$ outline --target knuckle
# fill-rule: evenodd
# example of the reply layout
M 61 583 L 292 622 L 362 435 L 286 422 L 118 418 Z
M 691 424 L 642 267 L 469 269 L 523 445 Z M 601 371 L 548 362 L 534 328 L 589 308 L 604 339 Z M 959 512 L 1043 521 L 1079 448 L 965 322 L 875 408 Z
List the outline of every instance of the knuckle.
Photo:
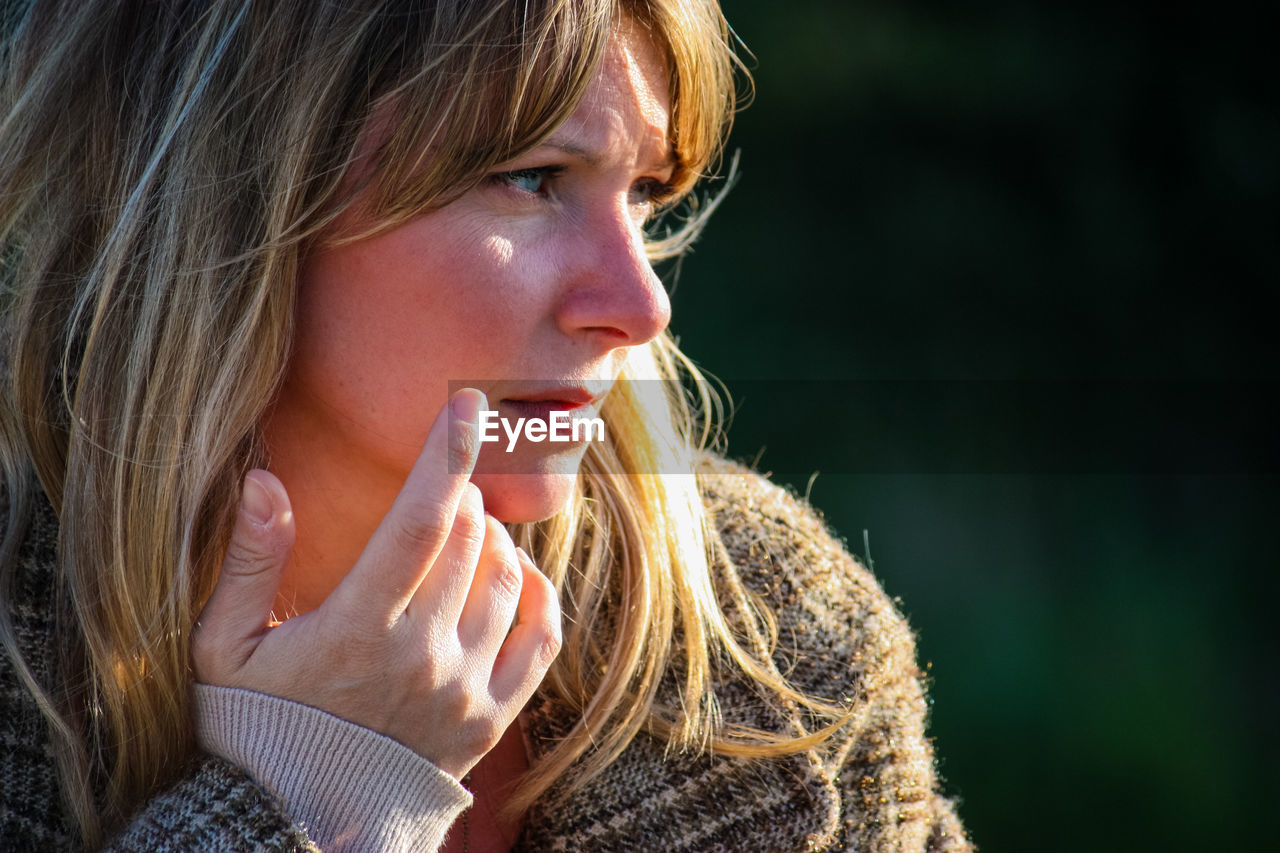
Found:
M 457 670 L 456 642 L 449 642 L 445 637 L 433 637 L 416 649 L 411 648 L 395 654 L 397 659 L 407 663 L 409 675 L 423 694 L 437 694 L 446 697 L 459 690 L 454 680 L 454 674 Z
M 539 645 L 536 659 L 542 668 L 549 667 L 558 655 L 562 646 L 562 638 L 559 626 L 553 622 L 547 621 L 542 624 L 539 634 Z
M 539 572 L 532 573 L 544 594 L 544 610 L 548 618 L 557 623 L 560 617 L 559 595 L 555 585 L 547 576 Z
M 424 513 L 416 514 L 393 527 L 393 537 L 395 545 L 401 550 L 411 553 L 419 553 L 433 549 L 446 538 L 452 526 L 444 521 L 437 507 Z
M 472 693 L 460 682 L 454 682 L 439 686 L 435 690 L 437 703 L 441 710 L 444 719 L 459 721 L 465 720 L 472 715 L 475 702 Z
M 447 471 L 451 474 L 458 474 L 470 469 L 473 458 L 477 455 L 478 439 L 474 429 L 470 427 L 459 427 L 455 425 L 456 433 L 448 444 L 446 455 Z
M 223 573 L 236 576 L 254 576 L 270 569 L 274 564 L 272 555 L 264 552 L 254 543 L 247 542 L 241 536 L 233 536 L 228 545 L 222 569 Z
M 494 584 L 498 591 L 505 596 L 513 598 L 519 598 L 523 581 L 521 569 L 517 563 L 503 555 L 497 559 L 494 569 Z
M 469 493 L 460 503 L 453 527 L 454 532 L 465 539 L 477 544 L 483 542 L 486 532 L 486 525 L 482 505 L 478 499 L 472 500 Z M 475 486 L 469 486 L 473 491 Z
M 505 728 L 496 720 L 485 716 L 473 718 L 463 729 L 463 738 L 467 745 L 468 750 L 475 755 L 481 755 L 490 752 L 500 740 Z

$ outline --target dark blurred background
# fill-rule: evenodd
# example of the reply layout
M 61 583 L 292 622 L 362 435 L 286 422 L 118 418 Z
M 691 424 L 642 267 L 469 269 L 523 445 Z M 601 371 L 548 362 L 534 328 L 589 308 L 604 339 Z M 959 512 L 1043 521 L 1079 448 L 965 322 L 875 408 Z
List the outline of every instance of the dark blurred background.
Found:
M 809 496 L 874 571 L 917 629 L 934 701 L 931 724 L 945 784 L 981 849 L 1059 851 L 1272 849 L 1280 702 L 1271 615 L 1279 588 L 1275 539 L 1280 486 L 1274 465 L 1254 465 L 1274 442 L 1274 291 L 1280 280 L 1280 118 L 1273 30 L 1257 5 L 1224 2 L 1204 5 L 900 0 L 725 0 L 727 16 L 752 53 L 757 98 L 739 119 L 731 145 L 741 149 L 740 179 L 675 281 L 673 329 L 695 361 L 725 381 L 737 405 L 728 448 Z M 1178 464 L 1177 455 L 1132 470 L 1114 459 L 1046 465 L 1043 455 L 951 470 L 900 446 L 888 462 L 852 463 L 840 428 L 815 432 L 794 415 L 861 386 L 851 380 L 923 380 L 953 395 L 988 380 L 1006 380 L 1011 393 L 1062 386 L 1064 413 L 1090 382 L 1205 389 L 1221 382 L 1257 399 L 1252 446 L 1230 465 Z M 998 450 L 1001 425 L 979 419 L 964 422 Z M 873 407 L 854 407 L 864 425 L 887 423 Z M 767 380 L 819 380 L 794 393 Z

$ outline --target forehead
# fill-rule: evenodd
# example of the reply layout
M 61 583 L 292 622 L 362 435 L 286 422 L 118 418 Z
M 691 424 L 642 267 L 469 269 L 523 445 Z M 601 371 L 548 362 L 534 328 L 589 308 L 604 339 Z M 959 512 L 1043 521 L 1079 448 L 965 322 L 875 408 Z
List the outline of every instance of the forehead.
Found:
M 609 42 L 599 68 L 574 113 L 547 140 L 553 144 L 565 144 L 592 152 L 609 153 L 622 146 L 638 148 L 641 158 L 656 163 L 666 163 L 672 156 L 669 134 L 670 115 L 669 72 L 662 53 L 650 35 L 637 25 L 624 20 Z

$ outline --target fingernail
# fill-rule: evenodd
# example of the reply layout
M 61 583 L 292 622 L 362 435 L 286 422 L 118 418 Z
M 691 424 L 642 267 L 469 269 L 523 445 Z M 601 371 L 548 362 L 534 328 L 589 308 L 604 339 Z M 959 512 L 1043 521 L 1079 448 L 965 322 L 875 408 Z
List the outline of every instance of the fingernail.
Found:
M 246 478 L 243 485 L 241 506 L 243 510 L 251 519 L 260 524 L 265 524 L 270 521 L 272 514 L 272 506 L 270 496 L 265 488 L 254 479 Z
M 531 565 L 536 565 L 527 552 L 520 546 L 516 546 L 516 550 L 519 557 L 520 557 Z
M 451 405 L 454 417 L 458 420 L 474 424 L 478 422 L 478 414 L 482 406 L 487 403 L 484 394 L 476 389 L 466 388 L 454 395 Z

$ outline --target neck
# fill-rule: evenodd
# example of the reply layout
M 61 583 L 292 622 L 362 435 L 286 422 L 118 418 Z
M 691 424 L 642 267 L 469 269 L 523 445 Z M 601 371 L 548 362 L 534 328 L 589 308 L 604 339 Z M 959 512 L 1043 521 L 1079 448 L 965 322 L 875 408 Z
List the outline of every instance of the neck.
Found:
M 322 604 L 360 557 L 368 540 L 390 508 L 403 483 L 403 477 L 388 469 L 372 465 L 352 454 L 342 437 L 330 431 L 308 429 L 308 422 L 293 415 L 293 409 L 277 408 L 263 424 L 272 472 L 281 480 L 289 496 L 298 535 L 276 601 L 276 618 L 306 613 Z

